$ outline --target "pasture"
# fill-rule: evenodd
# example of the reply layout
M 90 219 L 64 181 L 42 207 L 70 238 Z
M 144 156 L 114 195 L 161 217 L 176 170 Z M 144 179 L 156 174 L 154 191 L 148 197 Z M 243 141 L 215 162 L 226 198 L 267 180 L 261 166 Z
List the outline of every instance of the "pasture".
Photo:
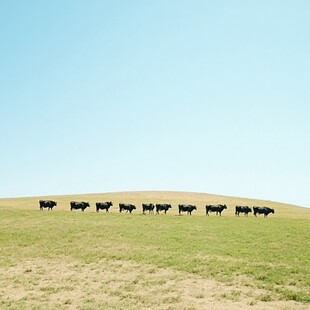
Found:
M 309 264 L 310 250 L 310 209 L 273 202 L 195 193 L 169 192 L 129 192 L 64 196 L 18 198 L 12 199 L 0 199 L 0 245 L 1 249 L 0 272 L 0 308 L 7 309 L 56 309 L 258 309 L 310 309 L 310 268 Z M 271 214 L 265 219 L 260 215 L 257 219 L 250 212 L 249 217 L 234 217 L 234 205 L 252 205 L 268 206 L 275 209 L 275 214 Z M 172 203 L 172 208 L 165 214 L 142 214 L 141 203 Z M 228 207 L 220 217 L 213 214 L 205 217 L 204 204 L 226 203 Z M 177 203 L 196 203 L 198 210 L 191 215 L 178 216 Z M 69 204 L 71 200 L 88 200 L 92 206 L 84 211 L 70 211 Z M 40 211 L 38 202 L 40 198 L 56 200 L 58 204 L 53 211 Z M 132 214 L 118 213 L 118 202 L 134 203 L 138 207 Z M 108 213 L 95 211 L 95 202 L 113 200 L 113 205 Z

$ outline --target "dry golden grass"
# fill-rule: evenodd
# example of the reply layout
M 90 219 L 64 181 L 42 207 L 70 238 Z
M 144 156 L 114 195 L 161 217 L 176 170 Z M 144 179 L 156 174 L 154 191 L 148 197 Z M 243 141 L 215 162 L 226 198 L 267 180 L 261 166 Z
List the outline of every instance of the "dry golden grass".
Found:
M 267 206 L 275 209 L 275 214 L 269 216 L 299 218 L 310 218 L 310 209 L 294 205 L 271 201 L 245 198 L 206 194 L 207 193 L 182 192 L 162 191 L 139 191 L 135 192 L 120 192 L 92 194 L 70 195 L 33 197 L 0 199 L 0 209 L 39 209 L 38 201 L 41 199 L 51 199 L 57 201 L 57 206 L 54 210 L 70 210 L 70 201 L 74 200 L 79 201 L 88 201 L 92 205 L 84 212 L 95 212 L 95 202 L 113 201 L 113 207 L 111 207 L 110 212 L 118 212 L 118 205 L 120 202 L 136 204 L 137 209 L 133 213 L 141 213 L 141 203 L 171 203 L 172 209 L 167 213 L 172 214 L 178 214 L 178 204 L 193 204 L 197 205 L 198 210 L 193 212 L 193 215 L 198 214 L 205 214 L 205 205 L 222 203 L 227 205 L 228 209 L 223 211 L 223 216 L 234 216 L 234 210 L 236 205 L 260 206 Z
M 256 289 L 238 284 L 232 285 L 226 285 L 211 279 L 206 279 L 197 275 L 176 270 L 172 268 L 160 268 L 155 265 L 137 263 L 130 261 L 114 261 L 103 259 L 95 263 L 86 264 L 80 261 L 48 260 L 36 259 L 21 262 L 13 267 L 0 268 L 0 274 L 3 284 L 0 293 L 0 308 L 13 309 L 129 309 L 159 309 L 164 310 L 211 309 L 215 310 L 232 309 L 274 310 L 291 309 L 297 309 L 304 310 L 308 309 L 307 305 L 291 301 L 271 301 L 267 303 L 260 300 L 260 296 L 268 296 L 268 291 L 261 289 Z

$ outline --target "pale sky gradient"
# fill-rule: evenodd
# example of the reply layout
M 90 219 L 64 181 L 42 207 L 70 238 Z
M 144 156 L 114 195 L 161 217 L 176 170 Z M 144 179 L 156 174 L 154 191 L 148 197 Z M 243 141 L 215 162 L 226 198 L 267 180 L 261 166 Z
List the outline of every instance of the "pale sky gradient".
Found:
M 8 197 L 138 190 L 179 190 L 274 200 L 310 207 L 310 1 L 273 1 L 141 0 L 126 1 L 0 0 L 0 132 L 1 136 L 0 169 L 0 197 Z

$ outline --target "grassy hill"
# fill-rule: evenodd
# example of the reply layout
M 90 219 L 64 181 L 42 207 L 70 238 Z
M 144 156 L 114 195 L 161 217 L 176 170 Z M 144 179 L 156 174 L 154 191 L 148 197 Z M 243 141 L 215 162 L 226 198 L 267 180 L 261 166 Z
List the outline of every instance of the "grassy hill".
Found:
M 195 193 L 171 192 L 124 192 L 115 193 L 0 199 L 0 277 L 1 281 L 0 296 L 0 308 L 9 309 L 191 309 L 310 309 L 310 268 L 309 264 L 310 250 L 310 209 L 275 202 Z M 275 214 L 271 214 L 267 219 L 253 217 L 234 217 L 234 207 L 236 205 L 263 205 L 275 208 Z M 165 215 L 142 215 L 141 202 L 146 203 L 166 202 L 172 204 L 172 209 Z M 219 218 L 215 214 L 205 217 L 204 204 L 226 203 L 228 207 Z M 177 206 L 180 202 L 195 204 L 199 207 L 192 216 L 178 215 Z M 78 211 L 70 212 L 69 204 L 71 200 L 83 200 L 91 202 L 91 207 L 84 212 Z M 38 199 L 54 199 L 58 204 L 54 211 L 39 211 Z M 95 212 L 95 202 L 112 200 L 114 204 L 109 214 Z M 118 213 L 118 202 L 135 203 L 138 207 L 132 214 Z
M 310 209 L 298 206 L 278 202 L 263 200 L 214 195 L 203 193 L 180 192 L 158 191 L 141 191 L 139 192 L 120 192 L 96 194 L 69 195 L 16 198 L 0 199 L 0 209 L 30 209 L 34 210 L 39 208 L 38 200 L 43 199 L 51 199 L 57 201 L 57 206 L 54 210 L 70 210 L 70 201 L 74 200 L 81 201 L 89 201 L 92 207 L 86 212 L 95 212 L 95 202 L 106 201 L 113 201 L 113 205 L 110 212 L 118 212 L 118 203 L 122 202 L 135 204 L 138 208 L 133 213 L 141 213 L 141 203 L 170 203 L 172 207 L 168 214 L 178 214 L 177 204 L 197 204 L 198 210 L 193 212 L 193 215 L 205 214 L 205 210 L 204 206 L 207 204 L 216 204 L 220 203 L 228 205 L 228 209 L 223 211 L 223 215 L 231 216 L 234 215 L 234 207 L 237 205 L 260 206 L 267 206 L 275 209 L 275 217 L 292 217 L 299 218 L 310 217 Z

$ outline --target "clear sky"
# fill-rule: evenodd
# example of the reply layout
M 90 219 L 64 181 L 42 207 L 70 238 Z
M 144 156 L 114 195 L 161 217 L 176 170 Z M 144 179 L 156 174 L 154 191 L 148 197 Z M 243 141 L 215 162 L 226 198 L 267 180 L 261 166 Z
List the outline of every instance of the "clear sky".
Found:
M 141 190 L 169 190 L 188 191 L 281 201 L 310 207 L 310 1 L 264 0 L 260 1 L 154 0 L 109 1 L 47 0 L 0 0 L 0 136 L 0 197 L 8 197 Z

